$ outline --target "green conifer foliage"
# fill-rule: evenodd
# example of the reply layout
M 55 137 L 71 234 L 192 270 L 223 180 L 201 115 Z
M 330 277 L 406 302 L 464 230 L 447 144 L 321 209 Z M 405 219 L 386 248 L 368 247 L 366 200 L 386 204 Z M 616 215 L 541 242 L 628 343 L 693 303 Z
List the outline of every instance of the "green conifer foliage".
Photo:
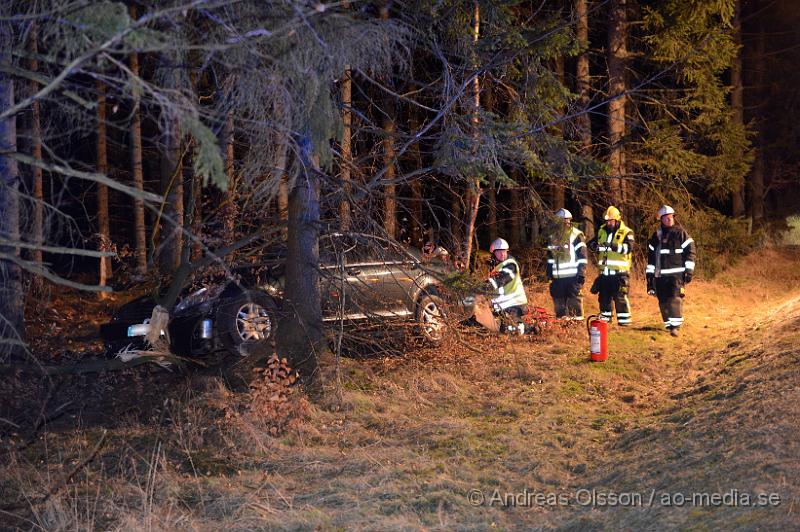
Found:
M 637 68 L 640 87 L 632 93 L 640 116 L 630 157 L 638 169 L 656 182 L 665 179 L 670 186 L 690 186 L 690 191 L 723 198 L 738 187 L 752 164 L 753 157 L 746 128 L 734 120 L 729 96 L 730 87 L 726 85 L 726 74 L 735 59 L 737 51 L 732 34 L 735 0 L 669 0 L 642 2 L 642 20 Z

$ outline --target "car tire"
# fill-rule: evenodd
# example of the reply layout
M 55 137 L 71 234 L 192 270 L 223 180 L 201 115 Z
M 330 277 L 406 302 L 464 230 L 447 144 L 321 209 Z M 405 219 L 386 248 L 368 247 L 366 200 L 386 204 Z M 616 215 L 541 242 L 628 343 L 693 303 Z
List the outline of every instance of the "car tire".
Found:
M 443 341 L 448 326 L 445 321 L 446 317 L 442 299 L 434 292 L 425 292 L 417 299 L 416 312 L 415 317 L 419 335 L 420 335 L 424 343 L 434 346 L 439 346 Z
M 215 316 L 217 334 L 222 344 L 229 353 L 245 356 L 249 352 L 247 348 L 259 343 L 268 341 L 273 338 L 277 322 L 276 312 L 277 307 L 273 299 L 265 293 L 253 290 L 248 290 L 232 297 L 224 299 L 219 306 Z

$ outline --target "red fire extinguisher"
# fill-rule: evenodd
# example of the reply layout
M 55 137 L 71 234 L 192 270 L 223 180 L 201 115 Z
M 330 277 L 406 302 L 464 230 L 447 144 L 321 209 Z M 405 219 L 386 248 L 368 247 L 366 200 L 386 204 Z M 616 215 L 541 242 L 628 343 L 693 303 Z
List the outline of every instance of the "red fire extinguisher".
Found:
M 596 362 L 602 362 L 606 360 L 608 356 L 608 323 L 601 319 L 596 314 L 587 318 L 587 329 L 589 334 L 590 346 L 590 360 Z

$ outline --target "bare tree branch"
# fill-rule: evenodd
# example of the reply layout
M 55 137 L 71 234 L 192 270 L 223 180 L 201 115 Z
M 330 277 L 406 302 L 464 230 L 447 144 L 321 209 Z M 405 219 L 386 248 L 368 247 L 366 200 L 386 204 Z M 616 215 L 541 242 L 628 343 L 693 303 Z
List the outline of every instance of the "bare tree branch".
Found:
M 8 157 L 25 164 L 41 168 L 46 171 L 58 173 L 67 176 L 97 182 L 124 193 L 132 197 L 156 203 L 161 203 L 164 199 L 162 196 L 152 193 L 144 191 L 141 192 L 134 188 L 120 183 L 103 174 L 97 173 L 80 171 L 61 164 L 51 164 L 37 159 L 31 156 L 14 151 L 6 151 L 0 150 L 0 155 Z

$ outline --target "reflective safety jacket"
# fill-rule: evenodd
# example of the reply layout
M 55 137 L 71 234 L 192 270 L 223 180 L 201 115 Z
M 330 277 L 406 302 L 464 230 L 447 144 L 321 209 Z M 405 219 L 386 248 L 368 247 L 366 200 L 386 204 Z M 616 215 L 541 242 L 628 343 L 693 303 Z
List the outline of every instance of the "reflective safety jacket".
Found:
M 600 275 L 612 275 L 621 274 L 629 272 L 631 268 L 632 248 L 634 240 L 633 231 L 622 222 L 620 220 L 620 224 L 616 231 L 610 233 L 604 224 L 598 231 L 597 237 L 598 265 Z
M 648 242 L 648 262 L 646 273 L 649 285 L 654 278 L 671 276 L 682 277 L 686 271 L 693 273 L 695 266 L 695 242 L 682 227 L 676 225 L 668 228 L 662 226 L 653 234 Z
M 514 258 L 509 256 L 506 260 L 496 265 L 490 274 L 489 282 L 496 291 L 498 295 L 492 298 L 492 303 L 496 305 L 501 309 L 505 309 L 510 307 L 527 305 L 527 297 L 524 288 L 521 276 L 521 270 L 517 262 Z
M 579 229 L 572 227 L 570 231 L 562 231 L 558 241 L 552 241 L 549 247 L 547 263 L 547 278 L 554 279 L 573 278 L 579 275 L 584 277 L 584 273 L 587 263 L 587 252 L 584 234 Z

